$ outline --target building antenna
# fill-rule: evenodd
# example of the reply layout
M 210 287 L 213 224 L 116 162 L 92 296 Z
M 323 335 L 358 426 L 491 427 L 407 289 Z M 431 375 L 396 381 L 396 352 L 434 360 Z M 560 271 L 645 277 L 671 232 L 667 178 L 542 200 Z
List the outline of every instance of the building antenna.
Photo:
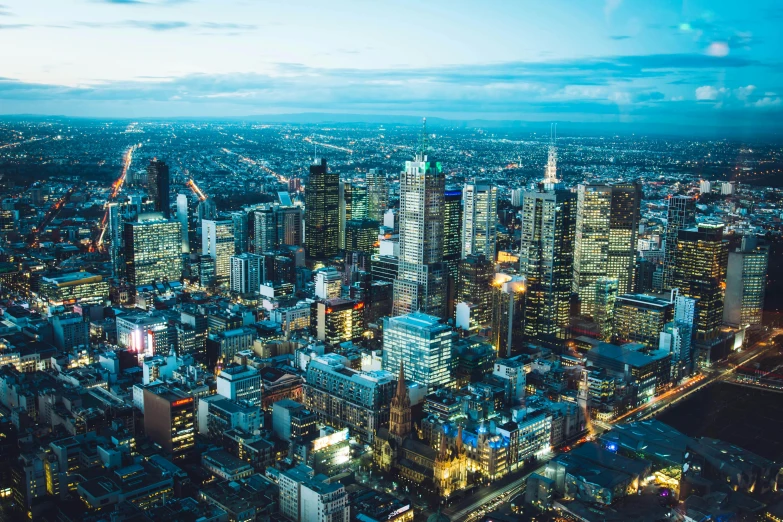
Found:
M 426 154 L 428 146 L 427 132 L 426 125 L 426 117 L 424 117 L 422 123 L 422 127 L 420 139 L 419 150 L 418 152 L 423 158 Z

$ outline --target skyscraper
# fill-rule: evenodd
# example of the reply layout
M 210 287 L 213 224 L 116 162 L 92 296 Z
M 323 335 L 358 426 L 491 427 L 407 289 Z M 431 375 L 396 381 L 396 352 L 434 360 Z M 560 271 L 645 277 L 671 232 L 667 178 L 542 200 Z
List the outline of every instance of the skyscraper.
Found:
M 150 284 L 154 281 L 179 281 L 182 274 L 181 235 L 181 224 L 177 221 L 170 221 L 164 218 L 162 213 L 139 214 L 137 221 L 124 223 L 124 240 L 126 271 L 129 283 L 135 286 Z
M 231 256 L 230 260 L 231 264 L 230 283 L 230 287 L 231 291 L 243 294 L 258 292 L 263 276 L 262 255 L 247 253 L 240 254 Z
M 275 218 L 277 229 L 276 240 L 278 245 L 298 246 L 302 245 L 302 208 L 298 206 L 291 206 L 281 205 L 276 208 Z
M 355 220 L 366 219 L 367 215 L 367 186 L 365 185 L 350 181 L 342 181 L 339 185 L 339 199 L 340 203 L 339 210 L 340 214 L 339 229 L 339 246 L 341 250 L 345 250 L 345 240 L 346 222 Z
M 674 271 L 673 286 L 679 289 L 682 295 L 696 299 L 696 341 L 708 341 L 714 339 L 723 320 L 724 304 L 724 288 L 728 258 L 728 242 L 723 239 L 723 224 L 701 224 L 694 228 L 679 229 L 677 240 L 676 265 Z
M 400 251 L 398 275 L 394 283 L 393 315 L 401 315 L 419 311 L 442 318 L 446 315 L 446 284 L 447 272 L 443 260 L 444 206 L 445 179 L 440 162 L 430 161 L 427 155 L 426 138 L 414 160 L 406 162 L 405 170 L 400 174 Z
M 475 180 L 465 185 L 463 193 L 464 204 L 462 234 L 462 257 L 470 255 L 483 255 L 493 264 L 496 258 L 495 254 L 497 215 L 497 187 L 484 180 Z
M 459 270 L 457 290 L 455 301 L 458 303 L 462 302 L 471 303 L 476 306 L 475 312 L 475 324 L 481 326 L 487 326 L 491 323 L 492 311 L 492 285 L 494 278 L 494 264 L 483 255 L 468 255 L 459 263 Z M 473 322 L 474 314 L 471 314 L 471 322 Z
M 723 317 L 724 322 L 735 327 L 745 325 L 750 326 L 761 325 L 764 306 L 769 250 L 767 246 L 758 245 L 756 236 L 745 236 L 739 249 L 728 254 L 728 264 L 727 268 L 725 305 Z
M 677 263 L 677 243 L 679 230 L 692 227 L 696 225 L 695 210 L 695 199 L 688 196 L 677 195 L 669 198 L 668 202 L 667 223 L 664 248 L 663 290 L 674 288 L 675 267 Z
M 492 315 L 492 343 L 499 356 L 504 355 L 510 357 L 517 346 L 521 346 L 523 341 L 524 309 L 524 301 L 525 283 L 523 277 L 499 273 L 495 277 L 492 287 L 493 306 Z
M 437 387 L 448 385 L 450 381 L 450 368 L 452 337 L 451 327 L 439 322 L 437 317 L 421 313 L 414 313 L 397 317 L 384 318 L 383 359 L 383 368 L 388 371 L 404 365 L 405 378 L 423 385 L 430 389 Z
M 462 188 L 453 188 L 447 187 L 444 196 L 444 217 L 443 240 L 443 261 L 446 265 L 447 275 L 446 288 L 447 302 L 447 316 L 451 318 L 454 314 L 456 301 L 455 300 L 458 272 L 458 268 L 462 255 Z
M 598 326 L 599 334 L 599 338 L 607 342 L 611 340 L 613 333 L 612 325 L 614 314 L 615 304 L 618 294 L 618 280 L 613 278 L 601 277 L 596 282 L 593 311 L 593 317 Z
M 562 337 L 569 324 L 570 298 L 573 279 L 574 242 L 576 209 L 576 199 L 574 194 L 556 187 L 544 192 L 526 192 L 523 198 L 520 258 L 520 273 L 527 279 L 525 297 L 525 335 L 531 338 Z
M 593 316 L 594 310 L 596 283 L 602 276 L 617 279 L 618 294 L 630 293 L 634 287 L 636 243 L 641 195 L 641 188 L 638 182 L 608 185 L 604 184 L 581 184 L 578 188 L 574 262 L 574 291 L 579 294 L 582 315 Z
M 215 263 L 215 276 L 218 284 L 229 283 L 231 267 L 230 257 L 235 254 L 235 247 L 233 231 L 233 222 L 230 220 L 205 220 L 202 221 L 202 254 L 208 255 L 214 259 Z
M 277 246 L 277 240 L 276 213 L 274 207 L 270 205 L 265 206 L 254 211 L 254 251 L 258 254 L 275 250 Z
M 383 215 L 388 208 L 388 201 L 389 189 L 385 171 L 375 168 L 369 170 L 366 176 L 367 192 L 367 218 L 373 220 L 383 223 Z
M 310 176 L 305 191 L 305 247 L 306 255 L 311 259 L 323 259 L 335 256 L 339 251 L 339 175 L 335 172 L 329 172 L 326 159 L 316 159 L 314 164 L 310 166 Z
M 124 253 L 123 222 L 123 218 L 120 205 L 115 202 L 108 205 L 108 222 L 107 226 L 108 238 L 112 268 L 112 275 L 115 277 L 124 277 L 126 274 Z
M 189 200 L 187 194 L 181 193 L 177 195 L 176 204 L 176 218 L 181 224 L 181 250 L 183 254 L 190 254 L 190 240 L 189 233 L 190 217 Z
M 233 224 L 233 233 L 236 253 L 243 253 L 248 251 L 248 242 L 249 238 L 248 229 L 248 213 L 244 211 L 231 212 L 231 217 Z
M 170 219 L 170 177 L 169 168 L 166 163 L 155 158 L 151 160 L 147 168 L 147 178 L 149 195 L 154 204 L 154 211 L 162 213 L 166 219 Z

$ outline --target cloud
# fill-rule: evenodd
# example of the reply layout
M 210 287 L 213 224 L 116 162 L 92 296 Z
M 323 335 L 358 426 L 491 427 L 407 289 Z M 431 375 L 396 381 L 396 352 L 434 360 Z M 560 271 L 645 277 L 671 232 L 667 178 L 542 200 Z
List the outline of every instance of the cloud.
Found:
M 702 86 L 695 89 L 696 100 L 701 101 L 713 101 L 717 99 L 725 94 L 727 90 L 723 87 L 719 88 L 716 88 L 712 86 Z
M 0 24 L 0 30 L 18 29 L 22 29 L 32 27 L 30 24 Z
M 610 36 L 610 39 L 619 41 L 624 40 L 631 39 L 632 37 L 628 35 L 612 35 L 614 36 Z
M 13 16 L 13 14 L 10 10 L 8 6 L 3 4 L 0 4 L 0 16 Z
M 743 100 L 747 100 L 757 88 L 753 85 L 749 85 L 744 87 L 738 87 L 736 95 L 738 99 Z
M 161 6 L 172 5 L 190 2 L 194 0 L 92 0 L 96 3 L 101 3 L 115 5 L 142 6 Z
M 604 15 L 607 22 L 608 22 L 612 15 L 621 5 L 623 0 L 605 0 L 604 5 Z
M 228 31 L 232 34 L 245 31 L 256 30 L 258 26 L 250 24 L 207 22 L 194 24 L 183 21 L 161 21 L 139 20 L 125 20 L 123 21 L 103 23 L 91 22 L 76 22 L 76 26 L 97 29 L 132 28 L 159 32 L 186 29 L 199 29 L 209 31 L 201 34 L 213 34 L 217 32 L 224 34 L 223 32 Z
M 778 97 L 773 98 L 767 96 L 756 101 L 753 105 L 758 108 L 766 108 L 777 107 L 781 105 L 781 99 Z
M 708 47 L 706 51 L 707 55 L 715 57 L 726 57 L 729 53 L 729 47 L 728 43 L 724 42 L 712 42 Z

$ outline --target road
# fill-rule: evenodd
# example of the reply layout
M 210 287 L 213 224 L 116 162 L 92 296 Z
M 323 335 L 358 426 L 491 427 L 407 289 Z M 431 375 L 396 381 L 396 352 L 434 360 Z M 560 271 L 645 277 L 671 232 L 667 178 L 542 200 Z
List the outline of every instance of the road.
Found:
M 635 409 L 615 419 L 610 423 L 593 422 L 593 436 L 610 429 L 612 424 L 631 422 L 647 419 L 656 415 L 665 409 L 677 403 L 716 381 L 724 381 L 730 378 L 737 368 L 745 365 L 763 354 L 772 347 L 768 340 L 783 332 L 783 328 L 772 331 L 766 340 L 755 343 L 751 348 L 731 355 L 728 360 L 715 366 L 705 374 L 694 376 Z M 468 522 L 478 519 L 500 503 L 509 500 L 524 490 L 526 479 L 534 473 L 543 473 L 545 469 L 545 462 L 536 469 L 514 478 L 507 477 L 502 481 L 491 486 L 482 488 L 456 505 L 443 511 L 454 522 L 463 521 Z M 546 459 L 548 460 L 557 456 L 560 452 L 554 452 Z

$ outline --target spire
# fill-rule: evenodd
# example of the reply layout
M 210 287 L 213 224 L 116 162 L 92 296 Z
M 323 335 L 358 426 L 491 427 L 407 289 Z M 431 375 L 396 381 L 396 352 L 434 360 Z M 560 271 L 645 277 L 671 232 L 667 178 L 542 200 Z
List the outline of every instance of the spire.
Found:
M 439 460 L 444 462 L 448 459 L 447 448 L 447 440 L 445 434 L 442 432 L 440 432 L 440 441 L 439 456 Z
M 426 156 L 428 147 L 428 142 L 426 124 L 426 116 L 422 122 L 422 128 L 417 153 L 417 161 L 423 161 Z
M 401 400 L 407 395 L 407 389 L 405 385 L 404 363 L 403 365 L 402 361 L 400 364 L 396 392 L 395 396 Z
M 456 452 L 459 453 L 462 451 L 462 446 L 463 442 L 462 435 L 463 431 L 462 426 L 458 426 L 458 432 L 455 439 Z

